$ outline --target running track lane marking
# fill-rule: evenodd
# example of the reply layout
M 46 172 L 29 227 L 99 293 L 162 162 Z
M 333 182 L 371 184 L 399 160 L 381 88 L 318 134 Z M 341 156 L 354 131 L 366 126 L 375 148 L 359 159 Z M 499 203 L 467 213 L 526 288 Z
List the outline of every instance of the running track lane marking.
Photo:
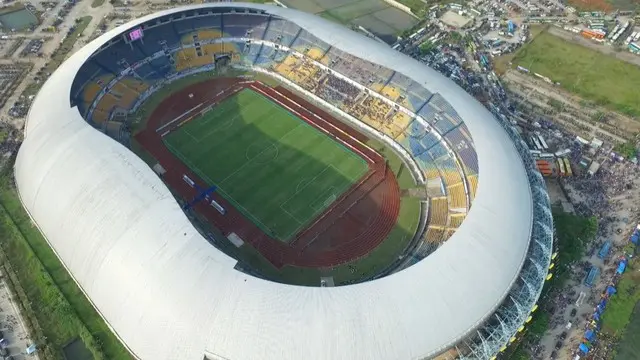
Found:
M 204 105 L 204 102 L 197 105 L 178 116 L 167 123 L 156 129 L 156 132 L 160 132 L 165 128 L 171 125 L 175 122 L 180 120 L 184 116 L 188 115 L 195 110 Z

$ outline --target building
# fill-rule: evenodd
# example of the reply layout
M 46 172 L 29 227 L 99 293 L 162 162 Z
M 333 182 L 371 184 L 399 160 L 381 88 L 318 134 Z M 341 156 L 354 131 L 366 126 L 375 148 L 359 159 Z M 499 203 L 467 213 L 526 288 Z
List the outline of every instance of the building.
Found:
M 138 359 L 270 359 L 490 359 L 504 349 L 530 317 L 548 274 L 552 250 L 552 217 L 545 185 L 524 141 L 510 124 L 498 119 L 457 85 L 423 64 L 377 42 L 321 18 L 294 10 L 257 4 L 219 3 L 177 8 L 149 15 L 118 27 L 91 42 L 64 62 L 43 86 L 33 103 L 25 128 L 25 139 L 16 160 L 15 177 L 22 203 L 61 261 L 116 335 Z M 480 171 L 471 209 L 455 234 L 421 261 L 386 277 L 350 286 L 332 287 L 302 287 L 266 281 L 235 270 L 236 261 L 209 244 L 186 217 L 167 187 L 138 156 L 106 134 L 107 129 L 94 127 L 82 117 L 93 106 L 75 101 L 80 76 L 93 76 L 86 65 L 95 53 L 144 36 L 143 41 L 130 46 L 156 50 L 120 54 L 100 67 L 112 73 L 110 80 L 98 82 L 98 93 L 108 92 L 113 80 L 160 57 L 173 58 L 184 27 L 196 32 L 218 26 L 221 34 L 239 44 L 260 43 L 252 60 L 242 65 L 269 75 L 272 71 L 258 62 L 263 50 L 287 48 L 302 36 L 322 44 L 327 56 L 334 54 L 386 71 L 390 81 L 398 76 L 400 85 L 422 95 L 422 105 L 414 111 L 445 136 L 464 123 L 473 139 L 473 156 L 463 151 L 469 144 L 449 149 L 457 161 Z M 420 168 L 413 151 L 381 129 L 378 136 Z M 367 86 L 363 66 L 339 75 Z M 156 87 L 181 74 L 174 69 Z M 276 30 L 277 36 L 263 35 Z M 187 71 L 199 70 L 191 64 Z M 365 126 L 352 119 L 354 126 Z

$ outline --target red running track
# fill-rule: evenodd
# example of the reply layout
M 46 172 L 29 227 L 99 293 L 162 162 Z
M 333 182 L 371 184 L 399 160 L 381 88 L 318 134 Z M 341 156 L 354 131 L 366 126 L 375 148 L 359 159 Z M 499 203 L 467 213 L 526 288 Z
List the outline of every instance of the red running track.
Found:
M 363 144 L 367 138 L 335 119 L 325 112 L 282 87 L 271 88 L 261 83 L 237 78 L 217 78 L 188 86 L 164 99 L 151 115 L 145 130 L 136 135 L 136 139 L 162 166 L 167 172 L 162 176 L 166 184 L 186 199 L 191 199 L 197 195 L 197 191 L 185 183 L 182 178 L 184 173 L 204 189 L 208 185 L 171 153 L 164 145 L 161 133 L 155 130 L 171 123 L 163 128 L 162 133 L 169 131 L 196 116 L 200 110 L 220 102 L 237 91 L 250 87 L 293 111 L 303 120 L 354 150 L 368 161 L 370 170 L 363 178 L 340 197 L 309 226 L 296 235 L 289 245 L 267 235 L 216 192 L 212 197 L 228 211 L 224 216 L 205 202 L 196 203 L 194 210 L 209 220 L 226 235 L 235 233 L 256 249 L 276 267 L 291 265 L 306 267 L 330 267 L 351 261 L 366 255 L 384 241 L 396 223 L 400 207 L 400 190 L 394 174 L 388 170 L 385 161 L 377 152 Z M 198 107 L 198 111 L 186 114 L 191 109 Z M 170 123 L 179 116 L 181 121 Z

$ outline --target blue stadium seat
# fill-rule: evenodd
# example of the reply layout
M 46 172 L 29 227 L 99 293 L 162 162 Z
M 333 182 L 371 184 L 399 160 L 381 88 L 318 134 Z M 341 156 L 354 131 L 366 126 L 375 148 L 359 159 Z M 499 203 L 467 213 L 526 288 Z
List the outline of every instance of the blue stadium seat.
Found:
M 438 159 L 448 154 L 448 152 L 444 145 L 443 146 L 440 142 L 430 148 L 429 151 L 430 155 L 435 159 Z
M 266 16 L 260 16 L 253 14 L 249 16 L 242 14 L 224 14 L 224 33 L 232 37 L 245 37 L 248 31 L 251 31 L 251 38 L 262 39 L 268 19 Z
M 143 48 L 143 52 L 151 54 L 161 50 L 160 42 L 162 41 L 166 42 L 168 48 L 174 48 L 179 44 L 180 38 L 172 26 L 173 23 L 163 24 L 155 27 L 146 32 L 142 41 L 136 43 Z
M 272 47 L 267 45 L 263 45 L 260 50 L 260 52 L 258 56 L 255 61 L 255 65 L 257 65 L 266 68 L 270 66 L 273 62 L 273 58 L 272 58 L 276 50 Z
M 267 29 L 264 39 L 268 41 L 277 42 L 285 46 L 290 46 L 296 38 L 301 30 L 300 27 L 288 21 L 276 18 L 272 18 Z
M 298 50 L 302 50 L 306 47 L 312 48 L 311 47 L 320 49 L 324 52 L 329 49 L 329 45 L 319 39 L 305 30 L 302 30 L 297 37 L 293 43 L 291 47 Z
M 221 25 L 224 20 L 222 15 L 209 15 L 205 16 L 202 16 L 190 18 L 185 21 L 191 23 L 193 30 L 206 29 L 217 29 L 223 31 L 223 29 L 221 29 Z
M 430 99 L 433 94 L 423 87 L 423 86 L 412 80 L 409 85 L 406 89 L 408 99 L 412 105 L 415 111 L 417 111 L 423 107 Z
M 430 103 L 436 108 L 448 115 L 455 126 L 463 122 L 461 118 L 460 118 L 458 114 L 453 108 L 440 94 L 436 93 L 431 97 Z
M 418 121 L 413 121 L 409 127 L 405 131 L 405 136 L 402 144 L 415 156 L 423 153 L 439 142 L 438 138 L 432 133 L 422 124 Z
M 477 156 L 471 140 L 468 136 L 468 129 L 466 132 L 466 124 L 461 124 L 449 132 L 445 135 L 445 139 L 450 143 L 452 149 L 457 153 L 460 160 L 472 174 L 477 174 L 478 170 Z
M 425 119 L 428 123 L 433 124 L 435 121 L 436 114 L 437 110 L 432 107 L 428 104 L 424 105 L 426 106 L 422 106 L 422 108 L 418 111 L 418 115 Z
M 174 68 L 170 62 L 168 56 L 163 56 L 153 60 L 148 63 L 153 68 L 155 72 L 155 76 L 151 77 L 153 79 L 160 79 L 165 77 L 174 71 Z
M 81 67 L 74 79 L 71 90 L 70 95 L 72 104 L 81 101 L 82 94 L 84 87 L 90 80 L 95 79 L 102 75 L 104 75 L 107 73 L 103 69 L 96 64 L 90 61 L 88 61 Z
M 123 39 L 114 43 L 94 56 L 94 60 L 99 64 L 103 66 L 108 67 L 113 71 L 117 68 L 116 74 L 120 72 L 124 68 L 118 65 L 118 62 L 122 60 L 126 61 L 130 65 L 136 63 L 146 58 L 146 56 L 137 46 L 133 46 L 124 42 Z
M 135 74 L 142 78 L 146 80 L 153 80 L 155 77 L 155 71 L 153 67 L 147 63 L 141 63 L 143 64 L 139 64 L 135 70 Z
M 265 33 L 264 38 L 265 40 L 273 42 L 277 40 L 278 36 L 281 34 L 285 21 L 277 18 L 271 18 L 271 20 Z
M 281 44 L 289 47 L 294 41 L 298 36 L 301 31 L 299 26 L 291 22 L 286 21 L 283 27 L 282 34 L 281 32 L 282 37 Z
M 177 34 L 179 38 L 182 38 L 184 35 L 195 32 L 193 25 L 192 19 L 179 19 L 181 20 L 176 20 L 171 22 L 171 26 L 172 25 L 174 30 Z
M 400 95 L 407 97 L 406 90 L 408 87 L 412 82 L 413 81 L 406 76 L 400 73 L 396 72 L 395 72 L 391 78 L 389 80 L 388 85 L 393 87 L 400 91 Z

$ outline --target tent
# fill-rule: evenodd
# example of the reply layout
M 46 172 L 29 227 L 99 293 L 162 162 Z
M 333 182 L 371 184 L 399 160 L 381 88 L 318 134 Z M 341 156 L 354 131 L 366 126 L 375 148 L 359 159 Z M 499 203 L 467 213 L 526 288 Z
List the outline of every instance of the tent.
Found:
M 594 340 L 596 336 L 595 332 L 592 330 L 587 330 L 585 333 L 584 338 L 588 341 L 590 342 Z
M 612 243 L 608 239 L 602 246 L 598 254 L 598 257 L 602 259 L 603 259 L 608 255 L 611 248 Z
M 606 295 L 609 296 L 610 296 L 616 293 L 616 291 L 615 287 L 614 287 L 610 285 L 606 288 L 605 292 L 606 290 Z
M 626 267 L 626 260 L 620 262 L 617 270 L 617 274 L 621 274 L 625 271 Z
M 586 354 L 589 352 L 589 349 L 586 344 L 582 343 L 579 346 L 579 351 L 580 351 Z
M 600 307 L 603 309 L 605 309 L 607 304 L 607 300 L 606 299 L 602 299 L 598 305 Z
M 26 353 L 28 355 L 35 353 L 37 349 L 36 350 L 36 346 L 37 345 L 33 344 L 28 347 L 27 346 Z

